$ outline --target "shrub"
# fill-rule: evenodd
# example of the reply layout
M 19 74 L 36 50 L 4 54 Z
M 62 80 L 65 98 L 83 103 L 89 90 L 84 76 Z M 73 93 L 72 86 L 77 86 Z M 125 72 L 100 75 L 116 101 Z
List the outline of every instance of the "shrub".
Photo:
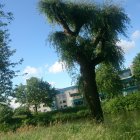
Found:
M 90 114 L 89 109 L 88 111 L 87 107 L 73 107 L 75 108 L 70 107 L 72 108 L 67 108 L 62 110 L 58 110 L 54 111 L 41 113 L 41 112 L 37 114 L 34 114 L 31 118 L 25 119 L 22 120 L 22 124 L 25 125 L 47 125 L 51 123 L 64 122 L 78 119 L 88 117 Z
M 9 106 L 5 105 L 0 105 L 0 123 L 10 123 L 12 119 L 13 113 L 12 107 L 11 109 Z
M 16 108 L 14 112 L 14 116 L 20 116 L 25 115 L 27 117 L 31 117 L 32 116 L 31 112 L 27 107 L 23 106 L 23 107 Z
M 106 101 L 102 104 L 104 112 L 107 113 L 115 113 L 123 111 L 129 111 L 133 110 L 140 109 L 140 93 L 138 92 L 136 93 L 130 94 L 124 97 L 125 96 L 122 96 Z

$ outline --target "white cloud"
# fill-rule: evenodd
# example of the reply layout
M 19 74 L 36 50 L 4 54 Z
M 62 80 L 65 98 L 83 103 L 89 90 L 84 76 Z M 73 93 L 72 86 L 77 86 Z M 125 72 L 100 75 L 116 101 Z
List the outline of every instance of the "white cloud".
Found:
M 140 30 L 136 30 L 136 31 L 132 33 L 131 38 L 131 40 L 129 41 L 121 39 L 119 40 L 121 41 L 117 42 L 117 45 L 121 47 L 124 51 L 126 53 L 130 52 L 133 48 L 134 50 L 136 46 L 136 39 L 140 38 Z
M 121 47 L 124 51 L 126 53 L 130 51 L 130 50 L 135 48 L 135 43 L 132 39 L 132 41 L 128 41 L 121 39 L 118 43 L 117 41 L 117 45 Z
M 140 38 L 140 30 L 136 30 L 132 35 L 131 37 L 134 41 L 135 40 L 139 38 Z
M 26 83 L 26 80 L 32 77 L 39 77 L 39 78 L 43 77 L 43 71 L 44 71 L 42 67 L 37 68 L 35 67 L 28 66 L 24 68 L 26 69 L 23 70 L 23 74 L 26 73 L 26 74 L 27 75 L 23 76 L 23 82 Z
M 53 87 L 56 85 L 56 82 L 52 82 L 54 81 L 48 83 Z
M 64 62 L 56 62 L 51 66 L 49 68 L 49 72 L 52 73 L 59 73 L 65 70 L 65 66 Z
M 38 73 L 38 69 L 34 67 L 28 66 L 24 69 L 23 73 L 26 73 L 30 75 L 33 75 Z

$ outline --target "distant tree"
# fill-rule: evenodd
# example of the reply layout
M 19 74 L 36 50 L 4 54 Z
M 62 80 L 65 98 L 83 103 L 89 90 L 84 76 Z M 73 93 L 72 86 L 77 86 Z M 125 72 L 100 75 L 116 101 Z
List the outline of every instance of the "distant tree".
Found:
M 17 87 L 16 88 L 14 93 L 14 97 L 15 97 L 17 102 L 24 104 L 28 106 L 34 105 L 33 106 L 35 107 L 35 111 L 37 114 L 38 110 L 38 106 L 42 103 L 47 104 L 45 105 L 50 106 L 52 105 L 53 97 L 53 96 L 56 92 L 57 91 L 53 88 L 51 86 L 48 82 L 44 81 L 41 79 L 35 77 L 31 77 L 31 78 L 27 80 L 27 85 L 25 85 L 25 86 L 21 84 Z
M 122 83 L 119 75 L 119 71 L 115 69 L 112 65 L 101 64 L 96 70 L 96 78 L 98 90 L 105 98 L 110 99 L 114 97 L 122 94 Z
M 139 85 L 139 91 L 140 89 L 140 53 L 138 53 L 134 59 L 133 62 L 133 68 L 132 66 L 133 70 L 133 73 L 138 85 Z
M 96 77 L 95 71 L 95 67 L 102 62 L 110 63 L 115 67 L 119 68 L 123 62 L 123 53 L 122 49 L 118 46 L 116 44 L 118 40 L 118 34 L 125 34 L 126 28 L 126 24 L 129 23 L 129 20 L 122 7 L 120 7 L 111 3 L 109 4 L 99 5 L 95 3 L 91 2 L 76 1 L 76 2 L 60 0 L 40 0 L 39 6 L 41 11 L 48 19 L 51 24 L 61 25 L 61 28 L 50 36 L 50 40 L 54 43 L 52 44 L 60 56 L 61 60 L 66 62 L 67 68 L 69 69 L 73 68 L 77 63 L 80 67 L 80 71 L 83 82 L 84 95 L 91 111 L 93 118 L 98 122 L 103 122 L 103 114 L 102 109 L 100 103 L 95 77 Z
M 25 103 L 28 107 L 27 93 L 26 89 L 26 85 L 20 84 L 21 85 L 16 86 L 14 90 L 14 93 L 11 95 L 15 98 L 16 98 L 15 102 L 18 102 L 22 104 L 23 105 L 25 105 Z
M 15 50 L 11 50 L 9 43 L 12 41 L 9 38 L 9 34 L 7 28 L 8 23 L 12 20 L 13 17 L 11 13 L 5 13 L 2 9 L 3 7 L 0 3 L 0 101 L 6 101 L 11 93 L 12 89 L 12 80 L 16 75 L 16 71 L 12 69 L 16 66 L 16 65 L 22 62 L 22 60 L 17 63 L 11 62 L 10 58 L 15 52 Z

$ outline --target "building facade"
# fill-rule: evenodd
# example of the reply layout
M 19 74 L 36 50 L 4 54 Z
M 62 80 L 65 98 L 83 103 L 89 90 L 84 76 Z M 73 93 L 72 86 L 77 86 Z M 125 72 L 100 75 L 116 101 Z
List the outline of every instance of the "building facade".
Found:
M 127 68 L 129 69 L 126 69 L 120 72 L 120 77 L 123 85 L 123 89 L 122 92 L 124 96 L 134 92 L 138 91 L 138 86 L 134 77 L 133 73 L 132 68 Z
M 56 108 L 59 109 L 65 109 L 63 108 L 78 106 L 83 104 L 83 97 L 79 92 L 77 87 L 75 86 L 70 86 L 72 87 L 62 88 L 64 89 L 59 89 L 59 91 L 56 95 L 55 98 Z
M 51 108 L 46 105 L 42 103 L 43 104 L 41 104 L 37 107 L 37 111 L 40 112 L 47 112 L 52 111 L 52 108 Z M 33 105 L 31 106 L 29 107 L 31 108 L 29 108 L 31 112 L 35 112 L 35 106 Z

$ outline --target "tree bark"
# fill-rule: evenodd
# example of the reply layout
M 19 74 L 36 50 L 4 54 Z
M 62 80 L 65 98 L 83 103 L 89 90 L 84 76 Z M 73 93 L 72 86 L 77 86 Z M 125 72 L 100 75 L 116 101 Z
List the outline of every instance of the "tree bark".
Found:
M 103 122 L 104 121 L 103 114 L 103 113 L 100 102 L 99 95 L 97 88 L 96 82 L 95 67 L 92 66 L 92 68 L 90 64 L 88 65 L 87 63 L 86 65 L 82 65 L 81 68 L 81 73 L 83 77 L 84 88 L 84 92 L 85 98 L 87 102 L 87 104 L 88 104 L 91 111 L 91 116 L 92 114 L 93 119 L 95 119 L 95 121 L 99 123 L 99 122 Z
M 34 107 L 35 105 L 35 113 L 38 114 L 37 105 L 35 103 Z

